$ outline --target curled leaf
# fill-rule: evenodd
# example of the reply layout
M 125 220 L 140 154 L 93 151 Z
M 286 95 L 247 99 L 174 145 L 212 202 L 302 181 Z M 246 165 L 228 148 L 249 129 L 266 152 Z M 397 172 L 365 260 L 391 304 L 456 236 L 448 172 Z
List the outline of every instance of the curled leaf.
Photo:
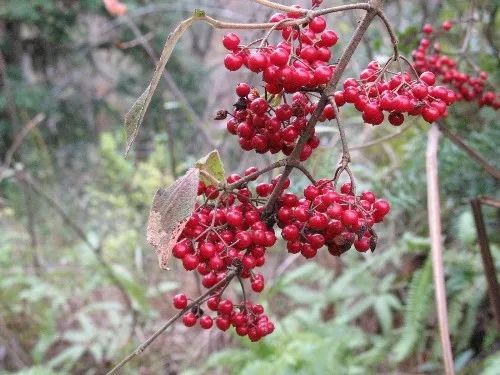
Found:
M 185 175 L 177 180 L 167 188 L 162 188 L 158 189 L 154 197 L 148 220 L 147 235 L 147 240 L 155 249 L 158 259 L 160 268 L 167 269 L 167 264 L 171 251 L 193 211 L 195 206 L 199 181 L 199 169 L 193 168 L 187 171 Z
M 211 185 L 215 183 L 219 183 L 224 181 L 225 177 L 225 173 L 223 164 L 219 154 L 217 150 L 214 150 L 204 157 L 200 159 L 195 163 L 195 167 L 200 170 L 200 180 L 207 184 Z

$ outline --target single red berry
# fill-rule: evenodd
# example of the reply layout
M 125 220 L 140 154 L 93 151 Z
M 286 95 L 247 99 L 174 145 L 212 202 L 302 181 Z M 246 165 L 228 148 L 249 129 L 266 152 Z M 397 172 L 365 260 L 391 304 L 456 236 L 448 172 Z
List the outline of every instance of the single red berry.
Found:
M 244 62 L 242 57 L 238 55 L 232 54 L 227 54 L 224 59 L 224 65 L 228 70 L 233 71 L 240 69 Z
M 352 226 L 356 224 L 358 220 L 359 216 L 357 212 L 353 210 L 347 209 L 349 210 L 345 210 L 342 214 L 342 218 L 341 219 L 343 224 L 347 226 Z
M 443 30 L 448 31 L 452 28 L 453 24 L 452 21 L 448 20 L 447 20 L 443 22 L 442 25 Z
M 225 331 L 229 329 L 231 324 L 231 321 L 228 319 L 220 316 L 216 318 L 215 323 L 217 327 L 218 328 L 223 331 Z
M 330 47 L 336 44 L 338 40 L 338 35 L 332 30 L 325 30 L 321 35 L 321 45 L 326 47 Z
M 328 224 L 328 220 L 326 216 L 325 215 L 320 213 L 316 213 L 311 217 L 309 218 L 308 223 L 310 228 L 314 230 L 322 230 L 326 228 Z
M 251 88 L 247 83 L 239 83 L 236 88 L 236 94 L 240 97 L 245 97 L 249 95 Z
M 173 304 L 175 308 L 179 309 L 183 309 L 187 307 L 188 302 L 187 298 L 185 294 L 181 293 L 174 296 L 173 300 Z
M 231 33 L 226 34 L 223 39 L 223 44 L 225 48 L 229 50 L 233 50 L 237 48 L 240 42 L 240 39 L 237 34 L 231 32 Z
M 429 24 L 425 24 L 423 27 L 422 31 L 426 34 L 431 34 L 433 32 L 433 28 L 432 25 Z
M 186 270 L 195 270 L 199 263 L 199 257 L 193 254 L 187 254 L 183 259 L 183 265 Z
M 196 316 L 193 312 L 187 312 L 183 317 L 183 322 L 186 327 L 191 327 L 195 325 L 197 321 L 197 317 Z
M 436 77 L 435 74 L 429 71 L 424 71 L 419 77 L 421 81 L 422 81 L 428 85 L 430 86 L 434 85 L 436 81 Z
M 224 299 L 219 302 L 218 309 L 219 313 L 228 315 L 232 313 L 233 309 L 233 305 L 232 301 L 228 299 Z
M 370 250 L 370 242 L 368 238 L 366 237 L 361 238 L 361 239 L 354 242 L 354 246 L 358 252 L 366 252 L 369 248 Z
M 326 27 L 326 22 L 324 18 L 320 16 L 319 16 L 312 19 L 309 24 L 309 29 L 313 31 L 315 33 L 320 33 L 324 31 Z
M 200 326 L 204 329 L 209 329 L 211 328 L 213 324 L 213 320 L 210 316 L 206 315 L 203 315 L 200 319 Z

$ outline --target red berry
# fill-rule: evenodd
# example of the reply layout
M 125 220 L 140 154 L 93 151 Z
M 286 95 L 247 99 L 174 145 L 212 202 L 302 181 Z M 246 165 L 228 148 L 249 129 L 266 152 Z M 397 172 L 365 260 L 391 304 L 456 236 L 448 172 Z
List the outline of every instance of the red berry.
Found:
M 309 29 L 316 33 L 320 33 L 324 31 L 326 27 L 326 22 L 324 18 L 320 16 L 319 16 L 312 19 L 309 24 Z
M 246 83 L 239 83 L 236 88 L 236 94 L 240 97 L 245 97 L 249 95 L 251 88 L 249 87 L 251 86 Z
M 195 325 L 197 320 L 197 319 L 196 315 L 192 312 L 187 312 L 183 317 L 183 322 L 186 327 L 191 327 Z
M 213 324 L 213 320 L 210 316 L 206 315 L 205 315 L 200 318 L 200 326 L 204 329 L 209 329 L 211 328 Z
M 220 317 L 220 316 L 216 318 L 215 323 L 218 328 L 223 331 L 225 331 L 230 328 L 231 322 L 229 319 L 222 317 Z
M 422 31 L 426 34 L 431 34 L 433 32 L 433 28 L 432 25 L 429 24 L 425 24 L 423 27 Z
M 225 56 L 224 60 L 224 64 L 227 69 L 231 71 L 235 71 L 239 69 L 243 64 L 243 59 L 241 56 L 233 54 L 229 54 Z
M 452 21 L 448 20 L 447 20 L 443 22 L 442 25 L 443 30 L 448 31 L 452 28 L 453 24 Z
M 173 304 L 175 308 L 179 309 L 183 309 L 187 307 L 188 301 L 186 295 L 181 293 L 174 296 L 173 300 Z
M 342 215 L 341 220 L 342 218 L 342 223 L 347 226 L 352 226 L 356 224 L 358 220 L 359 216 L 357 212 L 353 210 L 349 209 L 343 212 Z
M 338 40 L 338 35 L 332 30 L 325 30 L 321 35 L 321 45 L 326 47 L 330 47 L 336 44 Z
M 434 85 L 436 81 L 436 77 L 433 72 L 425 71 L 419 76 L 420 80 L 430 86 Z
M 231 33 L 226 34 L 223 39 L 223 44 L 225 48 L 229 50 L 233 50 L 237 48 L 240 42 L 240 39 L 237 34 L 231 32 Z
M 328 224 L 328 220 L 326 216 L 324 214 L 318 213 L 313 215 L 313 216 L 309 218 L 308 223 L 310 228 L 316 230 L 322 230 L 326 228 Z
M 195 270 L 199 263 L 199 259 L 196 255 L 192 254 L 187 254 L 183 259 L 183 265 L 186 270 Z

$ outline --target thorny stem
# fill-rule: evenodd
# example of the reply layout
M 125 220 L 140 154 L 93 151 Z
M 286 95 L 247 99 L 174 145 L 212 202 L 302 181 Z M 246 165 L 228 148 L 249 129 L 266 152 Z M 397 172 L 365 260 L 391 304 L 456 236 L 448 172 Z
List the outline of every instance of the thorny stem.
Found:
M 126 357 L 118 364 L 105 375 L 115 374 L 120 369 L 127 363 L 135 357 L 140 355 L 153 341 L 167 329 L 187 312 L 193 308 L 200 304 L 201 301 L 222 286 L 224 287 L 228 285 L 231 281 L 237 274 L 235 271 L 228 273 L 228 275 L 213 286 L 200 296 L 194 300 L 183 309 L 176 314 L 170 319 L 159 329 L 151 336 Z

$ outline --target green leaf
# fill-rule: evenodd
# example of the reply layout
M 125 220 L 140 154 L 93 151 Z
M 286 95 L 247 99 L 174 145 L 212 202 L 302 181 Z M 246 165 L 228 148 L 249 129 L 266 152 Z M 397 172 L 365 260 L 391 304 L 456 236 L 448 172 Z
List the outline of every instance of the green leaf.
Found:
M 195 167 L 200 171 L 200 180 L 207 184 L 212 185 L 215 181 L 219 182 L 223 182 L 225 179 L 225 173 L 223 163 L 217 150 L 214 150 L 204 157 L 200 159 L 195 163 Z
M 158 189 L 154 197 L 149 217 L 147 231 L 147 241 L 155 248 L 159 262 L 160 268 L 167 269 L 167 262 L 172 248 L 175 244 L 194 208 L 196 200 L 199 181 L 199 169 L 193 168 L 188 170 L 184 176 L 175 181 L 172 185 L 167 188 L 162 188 Z

